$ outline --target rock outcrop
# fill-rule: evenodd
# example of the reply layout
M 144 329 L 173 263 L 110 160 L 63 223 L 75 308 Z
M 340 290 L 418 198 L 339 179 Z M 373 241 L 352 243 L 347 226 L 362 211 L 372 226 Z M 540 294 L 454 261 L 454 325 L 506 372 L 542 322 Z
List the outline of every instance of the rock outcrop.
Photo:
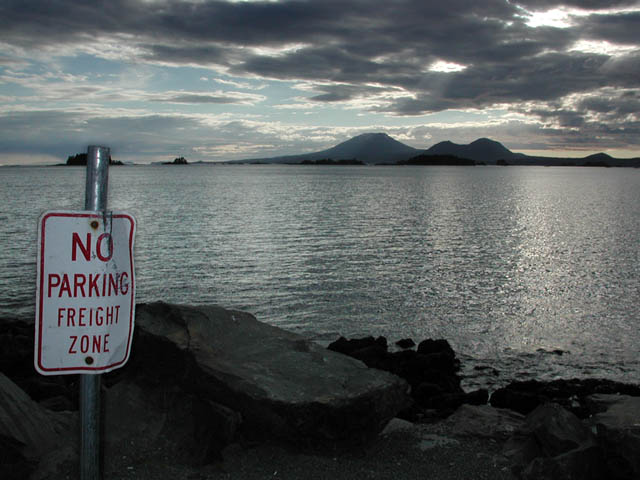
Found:
M 560 379 L 551 381 L 541 381 L 533 380 L 512 382 L 508 385 L 493 392 L 490 399 L 491 405 L 498 408 L 507 408 L 526 415 L 542 404 L 549 402 L 557 403 L 581 418 L 586 418 L 594 413 L 588 400 L 589 396 L 595 394 L 619 394 L 635 396 L 640 396 L 640 385 L 626 384 L 605 379 Z
M 55 469 L 55 465 L 73 456 L 74 440 L 77 440 L 77 419 L 70 413 L 55 413 L 41 406 L 33 400 L 4 374 L 0 373 L 0 440 L 2 460 L 0 464 L 0 477 L 4 479 L 25 479 L 39 467 L 39 462 Z M 44 471 L 43 466 L 39 470 Z
M 594 415 L 589 421 L 591 425 L 595 427 L 597 440 L 602 449 L 606 463 L 606 468 L 611 474 L 609 478 L 622 479 L 640 479 L 640 397 L 634 397 L 622 395 L 614 395 L 600 394 L 589 397 L 590 403 L 602 411 Z
M 307 446 L 363 443 L 373 439 L 409 402 L 407 383 L 395 375 L 367 368 L 362 362 L 328 350 L 296 334 L 259 322 L 250 314 L 214 306 L 196 307 L 155 303 L 137 305 L 136 327 L 130 360 L 123 368 L 102 375 L 105 449 L 108 454 L 124 442 L 150 454 L 159 450 L 170 452 L 177 462 L 199 465 L 215 460 L 226 445 L 240 439 L 275 439 Z M 76 375 L 43 377 L 33 371 L 33 325 L 7 321 L 0 343 L 8 348 L 1 352 L 3 369 L 16 383 L 3 374 L 0 378 L 0 444 L 8 471 L 2 478 L 25 478 L 35 469 L 42 471 L 48 452 L 57 452 L 63 444 L 67 450 L 61 458 L 77 455 L 77 450 L 67 448 L 67 439 L 77 439 L 77 413 L 51 411 L 77 409 Z
M 453 414 L 443 421 L 443 425 L 455 435 L 460 436 L 465 436 L 500 441 L 505 441 L 511 437 L 515 432 L 523 426 L 525 417 L 522 415 L 510 410 L 494 408 L 488 405 L 468 405 L 466 404 L 459 407 Z
M 370 369 L 358 361 L 327 350 L 296 334 L 259 322 L 250 314 L 214 306 L 195 307 L 155 303 L 138 306 L 136 312 L 137 337 L 134 341 L 134 353 L 125 371 L 138 384 L 172 385 L 180 387 L 184 392 L 223 406 L 240 414 L 242 418 L 242 432 L 246 435 L 275 437 L 300 442 L 365 442 L 382 430 L 388 421 L 407 405 L 407 384 L 397 376 Z
M 488 392 L 483 389 L 467 393 L 461 387 L 461 379 L 458 374 L 460 363 L 449 343 L 443 339 L 427 339 L 419 343 L 416 350 L 405 349 L 397 352 L 389 352 L 386 337 L 369 337 L 350 339 L 341 337 L 329 345 L 328 349 L 342 353 L 363 361 L 367 366 L 392 373 L 406 380 L 411 387 L 412 406 L 401 413 L 401 417 L 413 421 L 423 418 L 426 411 L 435 411 L 437 417 L 444 417 L 454 412 L 460 405 L 467 404 L 479 405 L 486 404 L 488 400 Z M 416 344 L 410 339 L 402 339 L 402 345 Z
M 109 388 L 104 395 L 104 432 L 105 454 L 106 458 L 113 458 L 121 445 L 128 445 L 152 459 L 156 451 L 169 452 L 176 462 L 189 465 L 204 465 L 220 458 L 220 451 L 234 440 L 241 421 L 241 414 L 216 403 L 185 392 L 181 388 L 171 385 L 140 385 L 128 380 L 123 380 Z
M 554 480 L 565 479 L 598 480 L 605 478 L 620 480 L 632 480 L 640 478 L 640 397 L 600 394 L 589 397 L 588 401 L 591 407 L 601 411 L 588 419 L 582 420 L 558 404 L 548 403 L 539 406 L 527 416 L 524 423 L 505 444 L 504 453 L 511 461 L 513 473 L 524 480 Z
M 511 437 L 505 446 L 505 453 L 512 461 L 512 471 L 521 478 L 529 480 L 592 479 L 601 479 L 604 472 L 599 448 L 589 427 L 569 411 L 554 403 L 548 403 L 538 407 L 526 417 L 524 425 Z

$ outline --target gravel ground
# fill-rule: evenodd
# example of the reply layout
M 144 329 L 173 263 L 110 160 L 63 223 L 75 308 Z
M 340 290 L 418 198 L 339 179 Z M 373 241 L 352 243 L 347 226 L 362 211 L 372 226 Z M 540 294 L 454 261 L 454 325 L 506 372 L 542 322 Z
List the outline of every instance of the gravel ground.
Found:
M 167 479 L 212 480 L 251 480 L 284 479 L 322 480 L 411 479 L 470 479 L 513 480 L 508 464 L 501 454 L 502 443 L 487 438 L 451 437 L 441 424 L 417 425 L 380 435 L 372 444 L 357 449 L 316 452 L 294 450 L 286 446 L 261 444 L 250 446 L 232 445 L 224 451 L 223 460 L 204 467 L 195 467 L 183 465 L 175 461 L 170 451 L 161 449 L 150 450 L 141 445 L 124 445 L 111 453 L 111 457 L 105 460 L 105 479 L 123 479 L 160 480 Z M 61 478 L 74 478 L 68 474 Z

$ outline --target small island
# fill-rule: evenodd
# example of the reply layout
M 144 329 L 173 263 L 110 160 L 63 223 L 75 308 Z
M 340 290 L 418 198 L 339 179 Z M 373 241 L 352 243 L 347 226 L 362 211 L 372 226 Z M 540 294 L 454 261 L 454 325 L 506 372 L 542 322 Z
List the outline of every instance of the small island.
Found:
M 87 153 L 79 153 L 73 156 L 69 156 L 67 160 L 65 165 L 70 166 L 87 166 Z M 121 166 L 125 164 L 120 161 L 114 161 L 110 154 L 109 159 L 109 165 Z
M 169 162 L 164 162 L 161 164 L 166 165 L 187 165 L 188 163 L 188 161 L 183 157 L 177 157 L 179 158 L 175 158 L 173 161 Z

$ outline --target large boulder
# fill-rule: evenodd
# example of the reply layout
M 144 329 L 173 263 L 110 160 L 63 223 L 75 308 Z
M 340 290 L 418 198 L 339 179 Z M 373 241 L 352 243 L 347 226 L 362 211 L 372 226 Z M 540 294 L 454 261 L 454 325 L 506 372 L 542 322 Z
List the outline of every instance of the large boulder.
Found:
M 454 436 L 492 439 L 498 441 L 505 441 L 509 438 L 519 429 L 524 425 L 524 416 L 510 410 L 502 409 L 497 409 L 488 405 L 462 405 L 453 414 L 442 422 Z
M 74 448 L 78 440 L 77 420 L 72 414 L 51 412 L 34 401 L 20 388 L 1 372 L 0 375 L 0 444 L 2 452 L 0 466 L 0 477 L 4 479 L 25 479 L 30 475 L 34 478 L 44 478 L 56 469 L 59 463 L 77 458 Z
M 245 435 L 278 437 L 289 440 L 308 442 L 362 442 L 373 438 L 407 403 L 407 383 L 397 376 L 367 367 L 359 361 L 321 347 L 299 335 L 260 322 L 246 312 L 227 310 L 218 306 L 189 306 L 154 303 L 137 305 L 136 314 L 137 335 L 127 372 L 137 384 L 157 386 L 163 384 L 178 386 L 186 392 L 236 411 L 242 416 L 242 430 Z
M 599 446 L 589 427 L 572 413 L 553 403 L 547 403 L 538 407 L 527 416 L 524 423 L 505 444 L 505 455 L 511 459 L 513 473 L 524 479 L 530 480 L 591 479 L 601 479 L 604 471 L 604 466 Z
M 220 450 L 233 441 L 241 419 L 238 413 L 208 400 L 188 393 L 173 385 L 166 385 L 149 388 L 141 386 L 127 380 L 123 380 L 107 389 L 104 395 L 105 413 L 104 426 L 105 458 L 115 458 L 124 444 L 151 460 L 155 454 L 170 451 L 173 459 L 181 463 L 195 465 L 205 465 L 219 458 Z
M 605 455 L 607 466 L 611 474 L 611 478 L 620 479 L 640 479 L 640 397 L 635 397 L 620 395 L 599 394 L 588 398 L 591 402 L 602 406 L 604 411 L 593 416 L 590 420 L 591 424 L 595 426 L 598 441 Z

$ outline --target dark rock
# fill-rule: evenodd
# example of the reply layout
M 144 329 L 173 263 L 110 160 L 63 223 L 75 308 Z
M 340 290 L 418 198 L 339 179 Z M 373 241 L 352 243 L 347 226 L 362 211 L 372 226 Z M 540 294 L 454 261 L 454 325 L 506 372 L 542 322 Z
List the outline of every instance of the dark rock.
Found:
M 241 419 L 240 415 L 232 410 L 205 399 L 189 394 L 170 384 L 151 388 L 143 388 L 127 381 L 122 381 L 105 392 L 105 431 L 107 456 L 123 442 L 135 444 L 147 451 L 166 450 L 171 451 L 177 461 L 188 464 L 203 465 L 220 458 L 220 451 L 235 439 Z
M 410 338 L 405 338 L 407 339 L 402 339 L 395 342 L 396 345 L 400 348 L 404 349 L 408 349 L 413 347 L 416 345 L 414 341 Z
M 252 315 L 215 306 L 190 307 L 156 303 L 137 306 L 136 325 L 139 335 L 134 341 L 136 353 L 132 355 L 128 368 L 137 383 L 143 381 L 156 384 L 168 382 L 202 398 L 221 404 L 240 413 L 243 419 L 243 432 L 247 435 L 259 435 L 301 442 L 355 442 L 371 440 L 408 402 L 406 382 L 395 376 L 375 369 L 369 369 L 361 362 L 322 348 L 300 336 L 257 321 Z M 383 340 L 374 340 L 373 344 L 381 345 Z
M 443 339 L 439 339 L 435 340 L 431 339 L 427 339 L 419 343 L 417 352 L 424 355 L 442 353 L 446 354 L 453 358 L 455 357 L 455 353 L 447 340 Z
M 395 355 L 395 368 L 394 372 L 409 382 L 412 386 L 416 386 L 421 383 L 427 381 L 439 384 L 445 391 L 454 392 L 461 392 L 460 386 L 460 380 L 455 373 L 457 369 L 455 362 L 450 356 L 444 353 L 439 353 L 423 354 L 418 353 L 411 355 Z
M 554 457 L 538 457 L 533 459 L 522 471 L 520 477 L 524 480 L 600 480 L 608 477 L 603 466 L 602 452 L 598 446 L 594 444 L 588 444 Z
M 442 339 L 437 340 L 429 339 L 420 343 L 417 350 L 406 349 L 391 353 L 387 351 L 386 343 L 370 336 L 360 339 L 348 340 L 342 336 L 328 347 L 363 361 L 367 366 L 387 371 L 404 379 L 409 383 L 414 404 L 400 412 L 403 419 L 416 420 L 423 416 L 426 410 L 433 410 L 432 414 L 439 417 L 448 415 L 461 405 L 466 403 L 485 404 L 489 393 L 482 391 L 466 394 L 461 387 L 461 378 L 457 375 L 460 365 L 453 350 L 447 341 Z M 397 341 L 405 346 L 414 345 L 412 340 Z
M 427 398 L 422 398 L 421 401 L 417 399 L 423 407 L 430 409 L 442 410 L 444 414 L 452 413 L 461 406 L 465 404 L 474 405 L 486 405 L 488 397 L 488 392 L 483 389 L 468 393 L 442 393 L 433 395 Z M 429 384 L 421 384 L 425 386 Z
M 23 480 L 29 477 L 36 467 L 37 463 L 33 458 L 29 458 L 24 452 L 26 445 L 18 440 L 14 437 L 0 434 L 0 477 L 4 480 Z
M 458 408 L 465 403 L 466 394 L 462 393 L 445 393 L 432 397 L 425 402 L 423 406 L 428 409 L 433 409 L 441 411 L 443 416 L 447 416 L 452 413 Z
M 351 356 L 356 351 L 371 347 L 378 346 L 382 348 L 386 351 L 387 347 L 387 341 L 385 337 L 378 337 L 377 339 L 372 336 L 356 339 L 347 339 L 342 337 L 328 345 L 327 349 Z
M 622 479 L 640 479 L 640 397 L 634 397 L 622 395 L 606 395 L 600 394 L 589 398 L 592 402 L 604 406 L 605 410 L 593 416 L 590 420 L 590 424 L 595 426 L 597 439 L 603 450 L 607 468 L 611 478 Z
M 32 375 L 33 367 L 34 327 L 24 322 L 12 321 L 12 322 L 2 322 L 2 333 L 0 333 L 0 361 L 3 373 L 13 379 Z
M 37 374 L 33 366 L 34 338 L 34 324 L 18 321 L 3 321 L 0 337 L 0 365 L 2 365 L 2 372 L 21 388 L 35 401 L 42 402 L 50 398 L 65 397 L 65 404 L 72 409 L 77 409 L 77 397 L 76 376 L 42 376 Z
M 388 353 L 386 348 L 377 343 L 372 345 L 352 352 L 350 356 L 363 362 L 370 368 L 376 368 L 381 370 L 390 371 L 391 367 L 391 358 Z
M 419 377 L 410 377 L 411 381 L 416 378 L 418 382 L 428 382 L 437 384 L 443 389 L 445 393 L 464 393 L 464 392 L 460 385 L 461 379 L 457 375 L 442 371 L 435 368 L 421 370 L 419 376 Z
M 68 395 L 68 388 L 61 376 L 45 376 L 35 375 L 20 382 L 20 387 L 27 392 L 32 399 L 39 402 L 53 397 L 64 396 Z
M 524 425 L 514 433 L 505 446 L 505 454 L 511 458 L 514 473 L 528 479 L 539 478 L 551 479 L 560 478 L 586 478 L 581 476 L 585 474 L 582 467 L 586 457 L 590 455 L 593 462 L 588 463 L 592 471 L 601 473 L 602 463 L 594 436 L 589 428 L 575 415 L 555 403 L 546 403 L 537 408 L 526 417 Z
M 63 395 L 49 397 L 43 400 L 38 403 L 43 407 L 56 412 L 78 410 L 78 405 L 71 402 L 67 396 Z
M 465 394 L 465 399 L 464 403 L 466 404 L 479 406 L 488 404 L 489 394 L 487 389 L 479 389 Z
M 510 410 L 502 409 L 497 409 L 487 405 L 472 405 L 464 404 L 457 409 L 454 414 L 450 416 L 443 422 L 449 432 L 456 436 L 465 436 L 477 438 L 486 438 L 501 441 L 505 441 L 524 425 L 524 416 Z
M 500 408 L 506 408 L 525 415 L 531 412 L 538 406 L 550 400 L 547 397 L 530 392 L 514 390 L 507 387 L 494 391 L 490 399 L 490 403 L 493 407 Z
M 602 379 L 561 379 L 547 382 L 542 382 L 534 380 L 513 382 L 505 387 L 495 391 L 490 400 L 492 405 L 502 408 L 510 408 L 525 414 L 544 402 L 550 401 L 561 405 L 575 414 L 580 418 L 586 418 L 593 414 L 586 399 L 589 395 L 600 393 L 612 394 L 617 393 L 634 396 L 640 396 L 640 386 L 628 384 Z
M 425 407 L 430 404 L 431 399 L 437 396 L 444 394 L 444 390 L 439 385 L 432 383 L 426 382 L 422 382 L 414 389 L 412 389 L 412 397 L 421 405 Z
M 390 355 L 393 372 L 394 373 L 401 376 L 407 367 L 407 365 L 413 361 L 417 355 L 417 351 L 409 349 L 396 352 L 390 353 Z
M 41 463 L 47 463 L 49 468 L 53 469 L 61 462 L 68 460 L 68 455 L 72 454 L 71 445 L 79 441 L 76 419 L 70 414 L 64 414 L 51 412 L 34 402 L 31 398 L 6 376 L 0 372 L 0 438 L 7 451 L 3 450 L 3 470 L 5 464 L 14 466 L 15 471 L 31 471 L 34 467 L 40 469 Z M 10 478 L 11 472 L 7 476 L 1 478 Z
M 541 447 L 542 453 L 547 456 L 556 456 L 567 452 L 585 443 L 595 443 L 595 439 L 589 428 L 584 424 L 575 415 L 555 403 L 546 403 L 536 409 L 525 418 L 525 431 L 532 433 Z

